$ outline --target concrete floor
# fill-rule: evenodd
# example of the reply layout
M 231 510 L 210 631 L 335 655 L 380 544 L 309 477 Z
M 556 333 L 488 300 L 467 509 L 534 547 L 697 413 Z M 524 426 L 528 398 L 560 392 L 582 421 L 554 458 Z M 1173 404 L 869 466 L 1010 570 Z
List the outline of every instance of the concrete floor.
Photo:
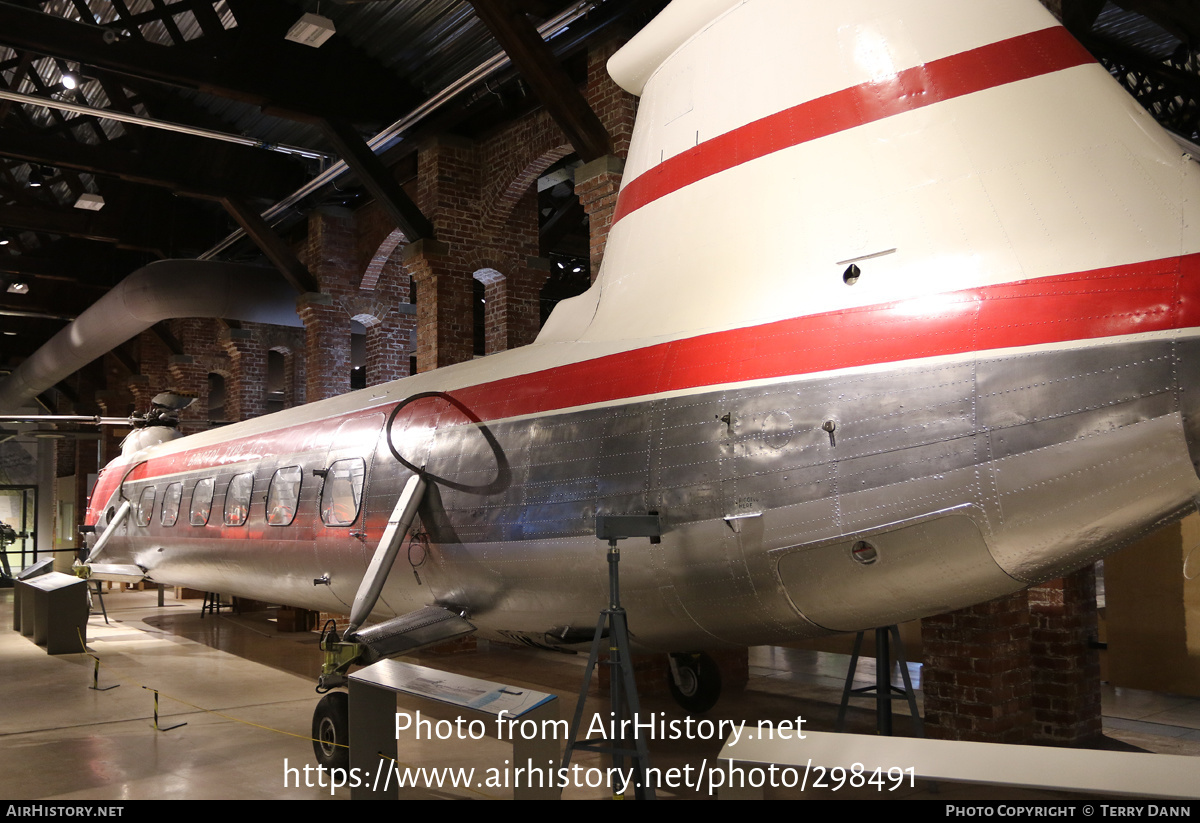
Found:
M 11 629 L 12 591 L 2 590 L 0 602 L 0 798 L 55 800 L 220 799 L 348 799 L 350 790 L 299 786 L 305 765 L 314 764 L 309 736 L 319 661 L 315 634 L 280 634 L 267 613 L 199 617 L 200 601 L 177 601 L 168 593 L 164 607 L 157 606 L 155 592 L 112 592 L 105 597 L 111 624 L 94 614 L 88 625 L 88 646 L 101 662 L 99 686 L 121 685 L 108 691 L 91 691 L 94 661 L 84 654 L 51 656 Z M 840 655 L 775 647 L 751 649 L 749 686 L 743 694 L 724 696 L 707 718 L 749 722 L 804 717 L 807 730 L 832 731 L 848 658 Z M 1104 728 L 1109 748 L 1200 756 L 1200 700 L 1104 687 Z M 587 657 L 482 644 L 477 651 L 423 656 L 417 661 L 435 668 L 558 694 L 563 718 L 571 717 Z M 415 742 L 402 738 L 398 760 L 410 766 L 489 769 L 500 766 L 512 749 L 496 740 Z M 882 796 L 939 800 L 1083 798 L 1079 795 L 943 783 L 935 794 L 919 780 L 916 786 Z M 721 742 L 658 741 L 650 747 L 653 766 L 664 768 L 713 764 Z M 484 787 L 405 790 L 407 798 L 509 798 L 512 790 Z M 767 797 L 856 799 L 881 797 L 876 789 L 813 790 L 778 789 Z M 650 693 L 643 696 L 643 712 L 664 712 L 666 719 L 684 718 L 667 695 Z M 851 710 L 847 731 L 872 734 L 875 719 L 865 700 Z M 455 717 L 449 709 L 402 697 L 398 708 L 435 719 Z M 563 793 L 568 799 L 609 797 L 607 790 L 571 787 Z M 154 730 L 151 688 L 160 691 L 159 727 L 187 723 L 169 731 Z M 660 798 L 700 798 L 705 794 L 686 789 L 660 790 Z M 594 688 L 587 712 L 606 712 L 606 701 Z M 579 765 L 602 767 L 599 754 L 576 756 Z M 864 684 L 874 681 L 873 666 L 863 665 L 858 673 Z M 907 718 L 897 718 L 897 733 L 907 732 Z M 286 787 L 286 768 L 296 769 Z

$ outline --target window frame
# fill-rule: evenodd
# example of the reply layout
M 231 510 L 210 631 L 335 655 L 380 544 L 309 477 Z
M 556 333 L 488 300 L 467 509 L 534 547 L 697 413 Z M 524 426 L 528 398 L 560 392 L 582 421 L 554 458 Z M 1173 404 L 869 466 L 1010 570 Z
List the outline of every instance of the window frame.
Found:
M 231 477 L 226 492 L 223 513 L 223 524 L 227 526 L 244 526 L 247 522 L 253 495 L 254 481 L 254 472 L 244 472 Z M 233 496 L 235 484 L 244 478 L 248 478 L 249 485 L 245 492 L 244 496 L 234 499 Z M 241 510 L 241 519 L 231 518 L 231 502 L 240 502 Z
M 193 489 L 189 511 L 190 525 L 202 527 L 207 526 L 211 519 L 212 506 L 215 495 L 215 477 L 209 477 L 198 480 Z M 197 494 L 206 483 L 208 490 L 206 506 L 202 521 L 197 517 L 196 508 Z
M 291 525 L 294 521 L 299 508 L 301 494 L 303 487 L 303 469 L 299 466 L 279 467 L 273 474 L 267 492 L 265 510 L 265 518 L 267 525 L 277 527 L 285 527 Z M 285 521 L 277 517 L 275 510 L 282 506 L 286 507 L 289 501 L 276 498 L 277 481 L 293 483 L 291 480 L 283 481 L 282 473 L 295 471 L 295 478 L 290 499 L 291 504 L 291 510 Z
M 164 492 L 160 514 L 160 524 L 164 527 L 173 527 L 177 522 L 181 508 L 183 491 L 183 484 L 181 481 L 168 484 Z M 177 493 L 174 497 L 174 511 L 168 523 L 168 503 L 171 499 L 172 495 L 172 489 L 176 489 Z
M 319 502 L 321 518 L 325 526 L 336 528 L 349 527 L 354 525 L 362 511 L 363 494 L 366 483 L 366 461 L 360 457 L 350 457 L 336 460 L 326 469 Z M 352 469 L 350 482 L 351 491 L 354 496 L 354 512 L 352 517 L 347 521 L 330 522 L 328 515 L 334 512 L 337 500 L 327 502 L 326 495 L 334 485 L 333 481 L 335 468 L 340 464 L 353 462 L 358 463 L 359 479 L 356 489 L 353 480 L 354 475 Z

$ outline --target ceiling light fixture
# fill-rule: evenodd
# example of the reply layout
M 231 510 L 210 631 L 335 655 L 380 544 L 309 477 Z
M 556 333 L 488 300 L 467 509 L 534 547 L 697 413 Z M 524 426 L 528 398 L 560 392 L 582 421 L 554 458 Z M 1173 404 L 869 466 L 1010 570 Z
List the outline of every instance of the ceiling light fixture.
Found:
M 326 17 L 312 13 L 305 13 L 289 30 L 284 39 L 315 48 L 322 46 L 335 32 L 335 27 L 333 21 Z
M 101 195 L 88 193 L 84 193 L 78 199 L 74 205 L 75 208 L 96 211 L 102 210 L 105 204 L 104 198 Z
M 62 85 L 68 90 L 73 90 L 79 87 L 80 83 L 80 76 L 73 72 L 64 72 L 61 77 Z
M 28 284 L 23 282 L 13 281 L 8 285 L 7 290 L 8 293 L 19 294 L 27 294 L 29 290 Z
M 44 179 L 42 171 L 36 167 L 31 169 L 27 177 L 27 183 L 28 187 L 33 188 L 43 187 L 44 183 Z

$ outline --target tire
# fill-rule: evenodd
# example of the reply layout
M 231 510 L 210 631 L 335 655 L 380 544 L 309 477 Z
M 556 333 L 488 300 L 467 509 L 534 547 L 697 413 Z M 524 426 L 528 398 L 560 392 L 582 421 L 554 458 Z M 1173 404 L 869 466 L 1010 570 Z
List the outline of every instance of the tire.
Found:
M 716 704 L 721 692 L 721 679 L 719 669 L 711 657 L 703 653 L 687 655 L 674 655 L 680 678 L 680 684 L 676 683 L 673 675 L 668 670 L 668 684 L 671 695 L 678 705 L 690 714 L 701 714 L 707 712 Z
M 313 750 L 318 764 L 328 769 L 349 769 L 349 747 L 348 694 L 344 692 L 330 692 L 319 701 L 314 712 L 312 726 Z

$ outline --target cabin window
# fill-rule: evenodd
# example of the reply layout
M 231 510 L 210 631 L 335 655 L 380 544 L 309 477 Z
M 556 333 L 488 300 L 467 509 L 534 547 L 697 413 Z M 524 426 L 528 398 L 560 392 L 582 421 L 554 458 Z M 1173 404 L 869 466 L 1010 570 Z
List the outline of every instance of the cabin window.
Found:
M 161 517 L 161 525 L 167 527 L 175 525 L 178 518 L 182 494 L 182 483 L 173 483 L 167 486 L 164 496 Z
M 226 495 L 224 514 L 224 525 L 239 526 L 244 525 L 248 517 L 253 481 L 253 473 L 235 475 L 231 480 Z
M 143 527 L 148 526 L 152 517 L 152 513 L 155 500 L 155 487 L 149 486 L 143 489 L 140 495 L 136 513 L 136 519 L 137 525 Z
M 201 526 L 208 524 L 214 495 L 215 481 L 212 477 L 198 481 L 193 492 L 192 503 L 190 513 L 190 525 Z
M 291 524 L 295 516 L 300 492 L 302 472 L 299 467 L 288 467 L 277 470 L 272 478 L 268 492 L 266 508 L 267 512 L 267 524 L 274 526 L 285 526 Z
M 365 462 L 360 457 L 335 461 L 327 471 L 322 491 L 321 502 L 322 519 L 325 524 L 331 526 L 349 526 L 356 520 L 360 508 L 365 472 Z

